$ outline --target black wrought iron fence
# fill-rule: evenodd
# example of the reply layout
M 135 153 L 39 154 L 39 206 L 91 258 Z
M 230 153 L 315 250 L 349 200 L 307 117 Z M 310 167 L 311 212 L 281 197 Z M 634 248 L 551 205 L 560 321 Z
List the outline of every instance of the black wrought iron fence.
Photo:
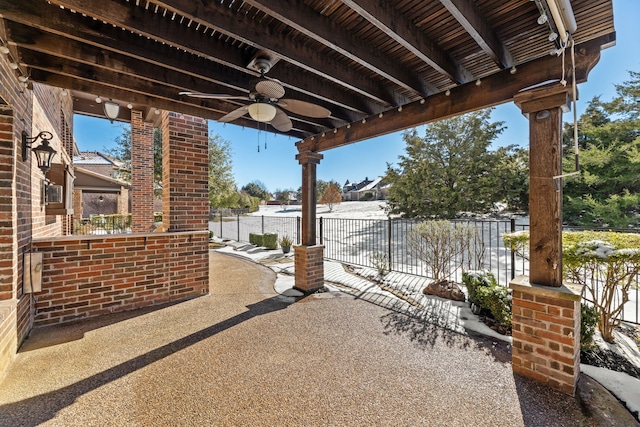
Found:
M 353 265 L 376 268 L 376 263 L 386 258 L 389 270 L 424 277 L 428 272 L 420 259 L 413 255 L 406 238 L 410 230 L 417 225 L 418 221 L 403 219 L 361 219 L 321 218 L 316 223 L 318 241 L 325 246 L 325 258 Z M 529 225 L 514 220 L 462 219 L 455 220 L 455 224 L 464 224 L 470 226 L 475 232 L 473 247 L 461 261 L 465 270 L 480 269 L 492 271 L 499 283 L 506 286 L 513 277 L 529 273 L 529 262 L 504 246 L 503 234 L 530 229 Z M 233 216 L 217 215 L 210 224 L 210 228 L 218 237 L 249 243 L 249 233 L 277 233 L 279 238 L 286 234 L 299 245 L 301 237 L 301 217 Z M 640 278 L 636 277 L 635 284 L 621 319 L 640 324 L 640 290 L 638 286 Z M 453 280 L 460 281 L 462 272 L 460 268 L 453 274 Z
M 126 215 L 114 214 L 109 215 L 92 215 L 89 219 L 74 220 L 74 224 L 73 235 L 93 235 L 116 234 L 131 233 L 131 214 Z

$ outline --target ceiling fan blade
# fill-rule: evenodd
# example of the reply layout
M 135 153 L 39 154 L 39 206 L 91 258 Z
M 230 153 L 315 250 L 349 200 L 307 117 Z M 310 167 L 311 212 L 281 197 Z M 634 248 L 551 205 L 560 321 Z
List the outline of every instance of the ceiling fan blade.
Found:
M 285 91 L 282 85 L 279 81 L 270 79 L 263 79 L 258 81 L 255 85 L 255 91 L 263 95 L 268 98 L 273 99 L 278 99 L 285 95 Z
M 276 107 L 276 114 L 274 118 L 270 123 L 273 127 L 279 131 L 284 132 L 289 132 L 292 128 L 292 122 L 284 111 Z
M 321 106 L 304 101 L 293 99 L 282 99 L 277 102 L 277 105 L 290 111 L 297 114 L 308 117 L 315 118 L 326 118 L 331 115 L 331 111 Z
M 246 106 L 242 106 L 230 112 L 224 116 L 217 120 L 220 122 L 230 122 L 242 116 L 248 112 L 248 107 Z
M 190 92 L 184 91 L 179 93 L 179 95 L 187 96 L 196 98 L 215 99 L 236 99 L 249 100 L 250 98 L 246 96 L 236 96 L 225 94 L 212 94 L 196 92 Z

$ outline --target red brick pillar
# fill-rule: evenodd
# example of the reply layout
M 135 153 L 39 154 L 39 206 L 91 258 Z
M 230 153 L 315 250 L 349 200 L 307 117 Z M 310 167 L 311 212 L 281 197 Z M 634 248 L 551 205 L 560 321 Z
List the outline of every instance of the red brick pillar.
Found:
M 166 231 L 187 231 L 208 230 L 208 214 L 209 210 L 208 189 L 208 125 L 205 119 L 163 111 L 162 116 L 162 132 L 163 146 L 162 150 L 163 172 L 163 226 Z
M 324 286 L 324 273 L 323 258 L 324 246 L 317 245 L 316 228 L 316 167 L 324 156 L 314 152 L 305 152 L 297 154 L 296 158 L 302 166 L 302 246 L 295 246 L 295 287 L 307 294 Z
M 9 106 L 0 104 L 0 172 L 0 188 L 4 189 L 0 193 L 0 239 L 3 243 L 0 247 L 0 300 L 10 300 L 16 297 L 16 280 L 18 272 L 17 257 L 17 242 L 16 235 L 18 214 L 16 210 L 17 203 L 16 192 L 16 185 L 25 185 L 24 180 L 14 185 L 16 164 L 16 157 L 19 151 L 17 140 L 14 136 L 14 123 L 13 109 Z M 0 315 L 0 326 L 3 320 Z
M 513 280 L 510 286 L 513 290 L 512 318 L 513 336 L 512 362 L 514 372 L 534 379 L 573 396 L 579 375 L 580 343 L 580 315 L 581 287 L 573 285 L 563 285 L 562 272 L 562 184 L 561 180 L 562 132 L 562 111 L 568 111 L 570 89 L 559 84 L 531 90 L 516 95 L 513 100 L 529 119 L 530 147 L 530 277 L 522 276 Z
M 153 202 L 154 194 L 153 179 L 154 175 L 153 142 L 153 133 L 154 131 L 152 123 L 144 122 L 141 111 L 131 110 L 131 189 L 132 201 L 131 205 L 132 217 L 132 232 L 148 232 L 152 230 L 154 225 L 153 216 Z
M 122 186 L 118 195 L 117 204 L 117 213 L 124 216 L 129 214 L 129 188 Z
M 574 394 L 580 371 L 580 310 L 582 286 L 568 284 L 561 287 L 547 287 L 529 283 L 528 276 L 519 276 L 512 281 L 510 286 L 513 290 L 513 307 L 512 326 L 513 330 L 512 363 L 514 372 L 541 382 L 570 395 Z

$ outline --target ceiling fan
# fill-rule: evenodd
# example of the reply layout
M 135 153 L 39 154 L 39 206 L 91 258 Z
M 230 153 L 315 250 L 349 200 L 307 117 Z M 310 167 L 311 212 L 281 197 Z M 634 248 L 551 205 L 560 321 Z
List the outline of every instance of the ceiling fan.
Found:
M 292 130 L 292 121 L 282 109 L 304 116 L 314 118 L 326 118 L 332 114 L 329 110 L 321 106 L 304 101 L 293 99 L 283 99 L 286 90 L 278 80 L 267 78 L 263 75 L 271 69 L 271 60 L 264 58 L 256 58 L 254 68 L 260 71 L 261 77 L 251 82 L 250 87 L 251 93 L 247 96 L 236 96 L 224 94 L 211 94 L 196 92 L 182 92 L 178 94 L 192 97 L 210 99 L 243 100 L 251 102 L 247 105 L 241 106 L 217 120 L 221 122 L 230 122 L 248 113 L 251 118 L 259 122 L 270 123 L 277 131 L 286 132 Z

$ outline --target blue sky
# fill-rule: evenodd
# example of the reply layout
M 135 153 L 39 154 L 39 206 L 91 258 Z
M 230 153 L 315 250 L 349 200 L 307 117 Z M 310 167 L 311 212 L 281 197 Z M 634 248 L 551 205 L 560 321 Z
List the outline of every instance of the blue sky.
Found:
M 254 180 L 261 180 L 270 191 L 288 188 L 297 189 L 301 182 L 301 169 L 295 158 L 297 151 L 294 145 L 297 139 L 227 124 L 209 121 L 209 131 L 231 142 L 233 170 L 236 182 L 240 187 Z M 617 45 L 602 52 L 601 60 L 590 74 L 587 82 L 579 86 L 578 116 L 583 112 L 589 100 L 598 95 L 606 102 L 615 96 L 615 86 L 629 79 L 628 70 L 640 72 L 640 26 L 638 22 L 640 15 L 640 0 L 614 0 L 614 16 L 617 39 Z M 384 174 L 387 163 L 396 163 L 399 155 L 403 154 L 405 145 L 399 132 L 324 152 L 324 157 L 317 169 L 317 178 L 325 181 L 334 180 L 343 183 L 347 180 L 356 181 Z M 102 151 L 113 146 L 115 137 L 121 133 L 123 124 L 111 124 L 108 120 L 76 115 L 74 119 L 74 136 L 81 151 Z M 508 103 L 495 108 L 492 120 L 505 122 L 506 129 L 495 142 L 495 147 L 514 144 L 526 147 L 528 143 L 528 122 L 513 103 Z M 564 115 L 564 121 L 571 121 L 574 114 L 568 113 Z

